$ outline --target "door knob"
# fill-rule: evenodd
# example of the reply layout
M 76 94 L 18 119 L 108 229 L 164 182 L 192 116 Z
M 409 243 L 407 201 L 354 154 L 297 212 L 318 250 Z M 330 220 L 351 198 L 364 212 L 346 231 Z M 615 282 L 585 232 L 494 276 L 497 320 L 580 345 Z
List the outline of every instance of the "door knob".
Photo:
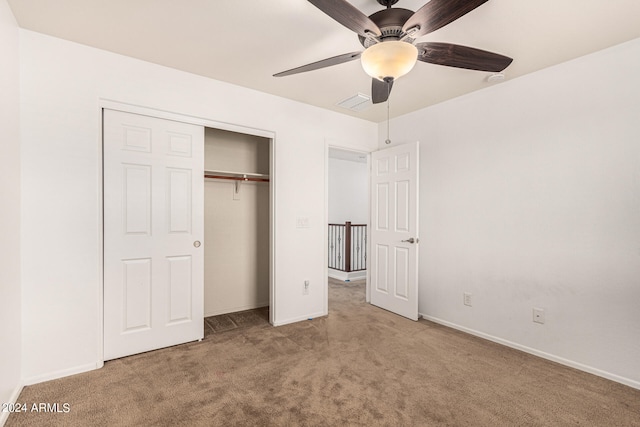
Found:
M 407 242 L 412 244 L 417 242 L 417 239 L 415 239 L 412 237 L 406 240 L 402 240 L 402 242 Z
M 201 242 L 197 240 L 195 242 L 194 240 L 193 246 L 197 248 L 201 246 Z

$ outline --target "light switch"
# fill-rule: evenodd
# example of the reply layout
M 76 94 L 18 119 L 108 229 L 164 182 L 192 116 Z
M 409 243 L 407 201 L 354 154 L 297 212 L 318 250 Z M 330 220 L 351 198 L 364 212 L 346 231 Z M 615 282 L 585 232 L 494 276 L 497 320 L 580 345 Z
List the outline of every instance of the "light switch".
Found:
M 296 223 L 296 227 L 299 228 L 309 228 L 310 226 L 308 217 L 297 217 Z

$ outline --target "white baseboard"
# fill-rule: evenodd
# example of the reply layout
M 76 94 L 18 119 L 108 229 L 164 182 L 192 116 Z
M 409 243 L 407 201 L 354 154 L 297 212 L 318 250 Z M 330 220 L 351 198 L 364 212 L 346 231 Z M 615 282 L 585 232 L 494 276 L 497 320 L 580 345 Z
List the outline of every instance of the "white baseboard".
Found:
M 269 302 L 267 301 L 265 302 L 235 307 L 219 309 L 210 311 L 204 313 L 204 317 L 208 317 L 237 312 L 255 309 L 269 306 Z
M 22 384 L 19 384 L 14 390 L 11 395 L 8 401 L 6 402 L 1 402 L 4 403 L 11 403 L 15 404 L 18 400 L 19 396 L 21 393 L 24 387 Z M 10 412 L 6 412 L 0 411 L 0 427 L 4 426 L 10 414 Z
M 419 313 L 422 318 L 484 339 L 540 357 L 554 362 L 608 379 L 628 386 L 636 389 L 640 389 L 640 382 L 608 372 L 574 361 L 513 342 L 462 326 L 431 316 Z
M 294 323 L 307 320 L 311 320 L 318 317 L 322 317 L 327 316 L 328 312 L 319 312 L 317 313 L 305 316 L 296 317 L 274 322 L 273 326 L 282 326 L 288 324 Z
M 359 271 L 355 272 L 345 272 L 329 268 L 328 271 L 328 277 L 338 280 L 346 281 L 366 279 L 366 270 Z
M 103 361 L 96 361 L 96 362 L 71 368 L 56 371 L 49 373 L 34 376 L 26 378 L 23 382 L 25 386 L 32 385 L 44 382 L 69 376 L 73 375 L 98 369 L 104 365 Z

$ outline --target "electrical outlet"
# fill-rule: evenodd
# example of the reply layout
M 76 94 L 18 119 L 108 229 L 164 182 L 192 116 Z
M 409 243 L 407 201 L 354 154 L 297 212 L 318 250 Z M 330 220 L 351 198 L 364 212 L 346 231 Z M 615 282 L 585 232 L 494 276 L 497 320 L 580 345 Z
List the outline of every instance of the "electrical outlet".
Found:
M 468 292 L 464 292 L 463 295 L 463 301 L 464 305 L 468 306 L 472 306 L 472 294 Z
M 309 293 L 309 288 L 310 284 L 309 280 L 305 280 L 304 283 L 303 291 L 303 295 L 308 295 Z
M 545 313 L 544 309 L 540 308 L 533 308 L 533 322 L 541 324 L 545 324 Z

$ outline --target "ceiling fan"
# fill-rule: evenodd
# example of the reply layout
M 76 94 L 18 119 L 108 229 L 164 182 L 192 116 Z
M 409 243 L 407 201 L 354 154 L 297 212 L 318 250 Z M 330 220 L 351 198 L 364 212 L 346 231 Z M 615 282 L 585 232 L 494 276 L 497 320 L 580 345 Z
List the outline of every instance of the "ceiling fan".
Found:
M 385 102 L 388 98 L 395 79 L 411 71 L 417 60 L 428 63 L 480 71 L 499 72 L 503 70 L 512 62 L 512 58 L 475 48 L 442 42 L 426 42 L 416 43 L 416 39 L 447 25 L 483 4 L 489 0 L 430 0 L 415 12 L 405 9 L 392 7 L 399 0 L 376 0 L 386 8 L 368 17 L 345 0 L 307 0 L 336 21 L 358 34 L 359 40 L 366 50 L 343 54 L 278 73 L 273 77 L 280 77 L 319 69 L 355 60 L 360 58 L 364 69 L 372 78 L 372 103 Z

